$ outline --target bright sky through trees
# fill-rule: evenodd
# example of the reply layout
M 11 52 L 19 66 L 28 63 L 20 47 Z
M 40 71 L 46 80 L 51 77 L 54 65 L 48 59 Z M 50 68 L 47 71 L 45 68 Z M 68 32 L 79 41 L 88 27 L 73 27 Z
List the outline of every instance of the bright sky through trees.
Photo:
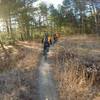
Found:
M 56 7 L 59 5 L 57 4 L 62 4 L 63 0 L 39 0 L 36 4 L 40 3 L 42 1 L 48 4 L 52 4 Z
M 48 3 L 51 3 L 55 5 L 56 6 L 59 4 L 61 4 L 63 0 L 40 0 Z

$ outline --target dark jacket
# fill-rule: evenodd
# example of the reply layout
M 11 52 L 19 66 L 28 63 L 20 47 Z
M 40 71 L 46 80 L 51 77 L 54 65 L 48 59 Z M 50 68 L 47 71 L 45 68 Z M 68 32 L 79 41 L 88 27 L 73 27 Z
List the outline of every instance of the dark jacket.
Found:
M 50 45 L 48 41 L 45 41 L 44 44 L 44 49 L 48 48 L 49 46 L 50 48 Z

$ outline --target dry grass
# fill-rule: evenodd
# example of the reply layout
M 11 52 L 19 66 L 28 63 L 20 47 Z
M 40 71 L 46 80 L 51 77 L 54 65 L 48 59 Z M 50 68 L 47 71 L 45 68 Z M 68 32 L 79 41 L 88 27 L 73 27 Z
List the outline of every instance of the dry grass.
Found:
M 7 71 L 5 70 L 9 70 L 13 67 L 16 66 L 16 62 L 18 61 L 18 49 L 17 49 L 12 46 L 7 46 L 9 47 L 5 47 L 8 55 L 6 55 L 1 49 L 0 52 L 0 72 Z
M 100 42 L 99 42 L 95 39 L 94 38 L 90 38 L 90 41 L 87 36 L 81 38 L 77 37 L 73 36 L 75 37 L 69 37 L 69 38 L 64 40 L 64 41 L 59 43 L 56 47 L 55 53 L 55 57 L 54 58 L 56 61 L 55 65 L 53 66 L 54 70 L 55 78 L 56 79 L 58 84 L 58 88 L 60 99 L 61 100 L 92 100 L 94 95 L 96 94 L 97 90 L 99 90 L 100 88 L 99 84 L 100 76 L 100 53 L 97 52 L 93 53 L 93 50 L 97 50 L 100 49 L 99 45 L 98 45 Z M 97 41 L 94 41 L 95 40 Z
M 10 61 L 12 62 L 6 62 L 11 64 L 8 65 L 10 66 L 7 66 L 3 65 L 3 72 L 1 73 L 0 74 L 0 100 L 38 100 L 37 82 L 38 77 L 37 72 L 37 64 L 38 64 L 41 53 L 40 48 L 41 50 L 41 45 L 33 42 L 34 43 L 30 42 L 19 42 L 16 47 L 12 47 L 7 50 L 11 52 L 9 54 L 12 60 Z M 5 63 L 3 62 L 1 63 L 0 64 L 0 65 L 3 63 Z M 10 59 L 9 57 L 8 61 Z M 2 67 L 1 65 L 0 68 L 1 67 Z
M 28 69 L 33 68 L 34 65 L 34 68 L 36 63 L 37 65 L 39 54 L 40 56 L 41 48 L 41 44 L 33 42 L 29 42 L 25 41 L 27 42 L 19 42 L 15 45 L 17 46 L 5 46 L 6 49 L 8 53 L 8 57 L 0 48 L 0 71 L 10 70 L 15 68 L 19 68 L 20 67 L 26 69 L 24 68 Z

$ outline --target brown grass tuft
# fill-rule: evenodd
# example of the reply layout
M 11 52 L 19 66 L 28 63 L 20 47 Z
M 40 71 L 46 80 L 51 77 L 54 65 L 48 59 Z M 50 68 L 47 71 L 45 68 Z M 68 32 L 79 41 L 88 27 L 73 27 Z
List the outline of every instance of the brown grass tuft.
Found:
M 81 54 L 85 52 L 77 52 L 78 47 L 75 48 L 75 44 L 71 43 L 68 40 L 67 42 L 63 44 L 63 43 L 59 45 L 59 43 L 57 46 L 54 55 L 55 53 L 55 58 L 54 56 L 55 62 L 56 60 L 54 67 L 53 65 L 54 70 L 55 78 L 56 79 L 58 84 L 58 88 L 60 99 L 61 100 L 92 100 L 93 97 L 96 92 L 96 91 L 93 90 L 94 87 L 97 80 L 97 72 L 98 74 L 96 67 L 97 67 L 94 62 L 92 62 L 94 63 L 88 62 L 88 60 L 84 58 L 88 58 L 89 55 L 88 55 Z M 73 44 L 74 46 L 74 47 L 72 46 Z

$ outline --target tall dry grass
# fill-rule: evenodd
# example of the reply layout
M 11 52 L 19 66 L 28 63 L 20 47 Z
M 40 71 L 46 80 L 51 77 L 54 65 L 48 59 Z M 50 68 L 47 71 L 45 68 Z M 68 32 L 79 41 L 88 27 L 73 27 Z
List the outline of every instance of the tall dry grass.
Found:
M 55 63 L 54 67 L 53 65 L 54 70 L 55 78 L 57 81 L 59 94 L 60 100 L 92 100 L 93 96 L 94 96 L 95 92 L 93 92 L 93 85 L 94 85 L 96 81 L 97 71 L 95 68 L 95 66 L 94 64 L 94 69 L 91 71 L 86 69 L 88 68 L 81 62 L 83 60 L 79 60 L 82 58 L 77 55 L 77 52 L 75 52 L 74 48 L 70 48 L 67 46 L 60 46 L 58 45 L 55 50 L 55 51 L 54 55 L 55 54 L 54 58 L 56 62 Z M 67 45 L 69 45 L 68 43 Z

